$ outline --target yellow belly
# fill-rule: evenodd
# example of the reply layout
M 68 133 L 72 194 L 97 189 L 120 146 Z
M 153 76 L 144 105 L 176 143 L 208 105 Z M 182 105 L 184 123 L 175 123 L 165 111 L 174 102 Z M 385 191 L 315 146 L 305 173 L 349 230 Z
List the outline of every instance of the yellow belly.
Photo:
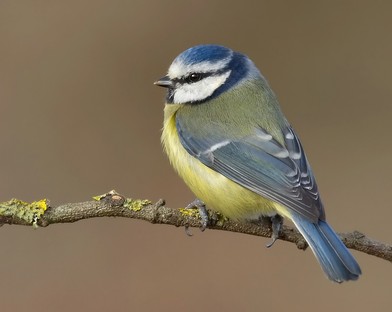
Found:
M 175 123 L 175 112 L 181 107 L 178 105 L 170 104 L 165 106 L 165 115 L 164 126 L 161 139 L 165 150 L 172 165 L 194 194 L 206 204 L 208 208 L 215 210 L 232 219 L 251 219 L 259 217 L 261 215 L 273 215 L 278 213 L 285 215 L 283 207 L 243 187 L 211 169 L 189 154 L 183 147 L 179 139 Z

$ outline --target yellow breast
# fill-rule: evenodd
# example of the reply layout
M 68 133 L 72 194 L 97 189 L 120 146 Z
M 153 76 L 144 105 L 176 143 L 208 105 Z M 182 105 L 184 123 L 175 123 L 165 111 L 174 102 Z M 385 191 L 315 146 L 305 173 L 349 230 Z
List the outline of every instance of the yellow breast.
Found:
M 161 139 L 165 150 L 172 165 L 194 194 L 205 203 L 207 207 L 215 210 L 232 219 L 250 219 L 259 217 L 261 215 L 272 215 L 276 213 L 279 208 L 276 203 L 264 198 L 257 194 L 248 190 L 211 169 L 189 154 L 183 147 L 178 136 L 175 120 L 175 116 L 178 109 L 181 109 L 181 105 L 171 104 L 166 104 L 164 112 L 164 125 Z

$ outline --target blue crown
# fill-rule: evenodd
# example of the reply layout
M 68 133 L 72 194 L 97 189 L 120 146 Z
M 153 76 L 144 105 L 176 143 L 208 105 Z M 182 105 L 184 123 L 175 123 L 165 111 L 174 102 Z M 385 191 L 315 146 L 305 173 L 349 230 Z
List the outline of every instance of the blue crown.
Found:
M 229 57 L 233 54 L 232 50 L 223 46 L 210 44 L 208 45 L 200 45 L 192 47 L 188 49 L 179 55 L 175 60 L 187 65 L 199 63 L 206 61 L 212 62 L 212 63 Z

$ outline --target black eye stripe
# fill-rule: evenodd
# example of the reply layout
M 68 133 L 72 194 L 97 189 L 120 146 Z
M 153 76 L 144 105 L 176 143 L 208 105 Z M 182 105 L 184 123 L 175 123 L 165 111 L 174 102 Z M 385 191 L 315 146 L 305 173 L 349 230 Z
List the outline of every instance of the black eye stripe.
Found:
M 194 72 L 180 78 L 176 79 L 177 81 L 178 82 L 182 84 L 187 83 L 189 84 L 197 82 L 207 77 L 212 75 L 212 73 L 198 73 Z
M 191 73 L 186 77 L 185 78 L 185 82 L 189 83 L 193 83 L 201 80 L 204 78 L 205 78 L 205 74 L 199 73 Z
M 180 78 L 173 79 L 173 81 L 182 84 L 186 84 L 184 83 L 191 84 L 197 82 L 207 77 L 212 76 L 216 76 L 221 74 L 225 72 L 225 69 L 222 70 L 214 72 L 201 72 L 203 73 L 197 72 L 193 72 L 188 74 L 188 75 L 180 77 Z

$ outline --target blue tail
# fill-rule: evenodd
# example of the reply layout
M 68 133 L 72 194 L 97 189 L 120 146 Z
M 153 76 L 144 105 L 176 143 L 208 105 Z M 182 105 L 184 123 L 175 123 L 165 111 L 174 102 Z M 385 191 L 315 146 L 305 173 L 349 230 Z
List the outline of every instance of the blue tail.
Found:
M 292 220 L 309 245 L 325 273 L 330 280 L 340 283 L 344 281 L 352 280 L 356 280 L 361 273 L 361 269 L 355 259 L 334 231 L 325 221 L 319 220 L 317 224 L 315 224 L 299 216 L 293 216 Z

